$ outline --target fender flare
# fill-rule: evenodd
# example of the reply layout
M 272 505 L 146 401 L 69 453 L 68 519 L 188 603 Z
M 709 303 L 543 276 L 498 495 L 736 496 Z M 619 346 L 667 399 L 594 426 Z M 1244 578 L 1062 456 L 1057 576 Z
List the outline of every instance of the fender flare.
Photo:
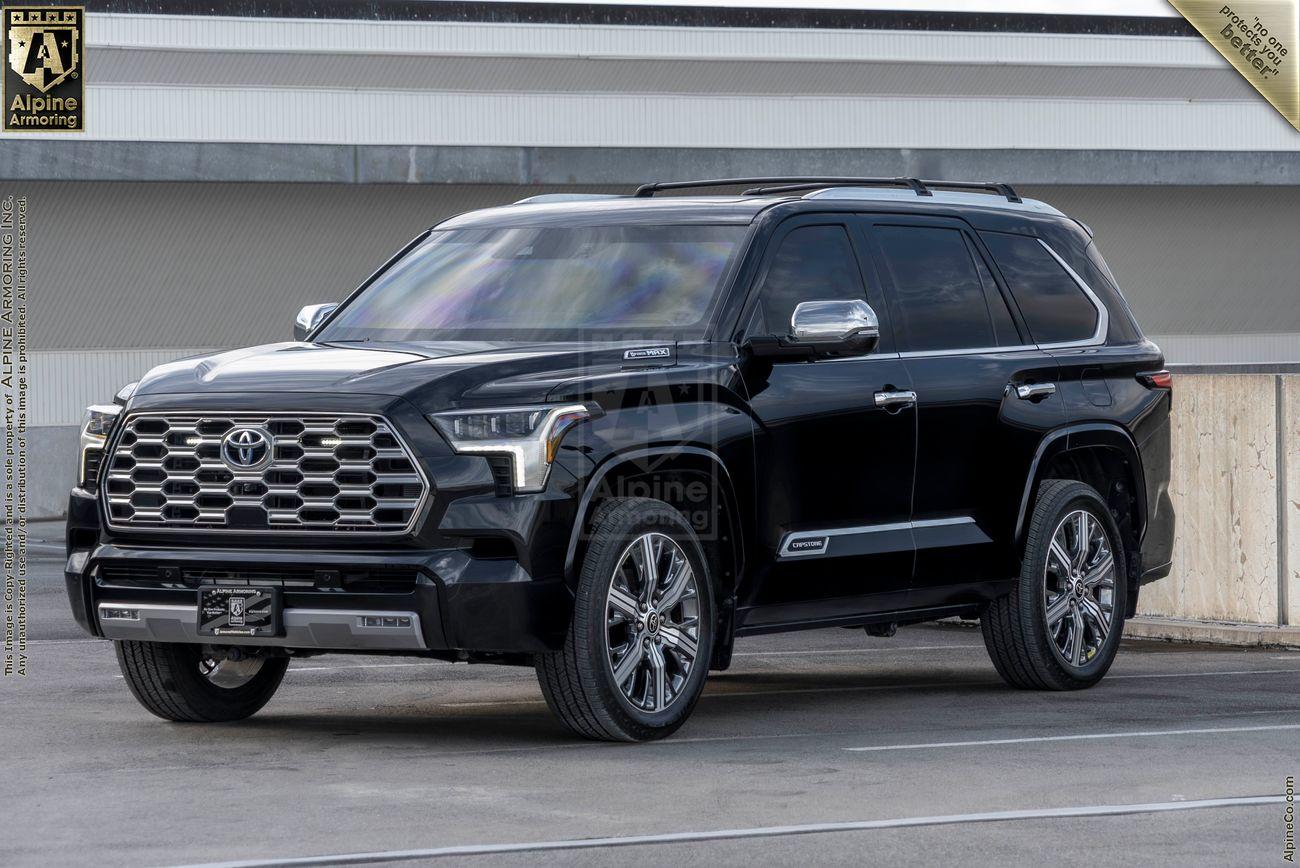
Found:
M 1045 459 L 1049 459 L 1070 451 L 1096 447 L 1117 449 L 1124 454 L 1134 472 L 1134 496 L 1137 500 L 1139 524 L 1139 541 L 1145 532 L 1147 509 L 1144 471 L 1140 453 L 1131 434 L 1119 424 L 1104 422 L 1076 424 L 1053 430 L 1040 441 L 1029 469 L 1022 495 L 1015 526 L 1015 541 L 1017 546 L 1023 543 L 1028 510 L 1034 493 L 1037 489 Z
M 576 556 L 582 532 L 591 508 L 591 504 L 600 484 L 612 470 L 634 461 L 656 456 L 670 456 L 689 455 L 705 459 L 714 465 L 719 470 L 723 486 L 722 494 L 733 517 L 732 528 L 735 535 L 732 546 L 736 566 L 734 579 L 738 583 L 743 571 L 744 545 L 744 529 L 731 475 L 722 459 L 713 451 L 700 447 L 683 445 L 640 448 L 613 453 L 602 462 L 588 478 L 576 510 L 574 523 L 566 550 L 564 562 L 564 576 L 569 580 L 573 579 Z

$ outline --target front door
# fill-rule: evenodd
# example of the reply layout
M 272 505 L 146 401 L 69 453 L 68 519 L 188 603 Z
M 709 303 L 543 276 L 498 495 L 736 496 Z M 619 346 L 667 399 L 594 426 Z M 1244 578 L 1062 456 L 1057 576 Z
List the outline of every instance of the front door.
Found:
M 759 557 L 741 594 L 738 625 L 747 633 L 793 623 L 830 623 L 903 606 L 912 571 L 913 549 L 910 520 L 917 413 L 905 396 L 912 390 L 907 370 L 895 351 L 883 297 L 849 222 L 837 215 L 808 215 L 781 224 L 768 247 L 767 260 L 758 272 L 758 290 L 747 313 L 748 336 L 788 336 L 794 307 L 803 301 L 866 299 L 880 317 L 881 342 L 874 352 L 863 357 L 806 361 L 749 359 L 743 372 L 757 426 L 756 477 Z M 893 395 L 886 407 L 877 405 L 876 393 Z
M 1062 424 L 1064 414 L 1056 386 L 1059 371 L 1056 361 L 1033 343 L 985 259 L 985 249 L 963 221 L 957 219 L 877 216 L 864 223 L 884 283 L 898 345 L 918 399 L 917 471 L 912 516 L 917 552 L 912 604 L 921 607 L 976 602 L 994 590 L 991 584 L 1017 576 L 1014 525 L 1025 479 L 1036 448 L 1045 432 Z

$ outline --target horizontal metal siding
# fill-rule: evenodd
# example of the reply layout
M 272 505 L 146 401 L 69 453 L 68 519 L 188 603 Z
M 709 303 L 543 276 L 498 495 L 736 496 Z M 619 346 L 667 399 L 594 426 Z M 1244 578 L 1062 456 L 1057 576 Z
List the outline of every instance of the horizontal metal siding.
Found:
M 1099 98 L 1257 101 L 1259 95 L 1237 71 L 1224 63 L 1218 68 L 1151 67 L 1138 75 L 1125 67 L 971 63 L 902 63 L 890 61 L 844 61 L 666 58 L 528 57 L 330 52 L 263 52 L 103 47 L 94 52 L 94 81 L 97 85 L 134 84 L 204 87 L 340 88 L 379 91 L 431 91 L 771 95 L 857 95 L 930 97 L 983 96 L 1077 99 Z
M 1238 335 L 1300 332 L 1300 306 L 1297 302 L 1296 278 L 1300 267 L 1300 187 L 1223 188 L 1166 187 L 1158 188 L 1028 186 L 1021 192 L 1045 200 L 1092 227 L 1098 247 L 1114 271 L 1146 333 L 1178 335 Z
M 1275 333 L 1180 335 L 1149 335 L 1159 345 L 1170 364 L 1185 365 L 1236 365 L 1300 363 L 1300 332 L 1283 334 Z
M 41 183 L 2 185 L 28 197 L 31 240 L 31 345 L 41 350 L 146 347 L 236 346 L 290 339 L 295 312 L 304 304 L 342 299 L 396 250 L 424 229 L 456 213 L 511 202 L 535 192 L 534 188 L 479 186 L 114 183 Z
M 1206 42 L 1194 38 L 962 32 L 615 26 L 609 25 L 500 24 L 220 18 L 205 16 L 90 14 L 87 29 L 88 45 L 211 50 L 265 51 L 644 58 L 861 60 L 865 59 L 917 63 L 1039 63 L 1053 65 L 1095 64 L 1149 67 L 1158 66 L 1221 67 L 1223 60 Z
M 1293 128 L 1265 102 L 1214 102 L 1103 100 L 1034 100 L 804 96 L 666 96 L 656 95 L 447 93 L 91 85 L 87 95 L 87 136 L 107 140 L 180 140 L 355 144 L 811 148 L 864 147 L 1125 149 L 1299 151 L 1300 142 Z M 59 134 L 21 134 L 53 138 Z
M 475 185 L 399 185 L 107 183 L 38 183 L 12 186 L 29 197 L 32 245 L 31 344 L 39 350 L 137 346 L 232 346 L 288 339 L 295 311 L 305 303 L 341 299 L 391 253 L 423 229 L 457 212 L 506 203 L 552 188 Z M 1022 191 L 1088 223 L 1146 332 L 1159 335 L 1300 334 L 1300 306 L 1295 303 L 1295 277 L 1300 271 L 1300 187 L 1227 188 L 1032 186 Z
M 30 404 L 30 427 L 57 426 L 80 424 L 84 407 L 93 404 L 111 403 L 113 396 L 123 385 L 138 379 L 151 368 L 187 356 L 197 354 L 203 349 L 135 349 L 47 351 L 36 351 L 29 355 L 31 382 L 28 397 Z

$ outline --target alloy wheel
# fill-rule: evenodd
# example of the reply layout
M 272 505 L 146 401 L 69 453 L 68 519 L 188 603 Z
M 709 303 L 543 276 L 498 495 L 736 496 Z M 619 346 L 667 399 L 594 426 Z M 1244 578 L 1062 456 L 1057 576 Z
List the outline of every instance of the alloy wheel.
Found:
M 662 712 L 679 699 L 697 661 L 700 634 L 700 602 L 697 578 L 683 549 L 668 535 L 650 531 L 637 537 L 625 548 L 612 575 L 606 601 L 607 658 L 615 681 L 627 702 L 643 712 Z
M 1116 566 L 1108 533 L 1097 517 L 1087 510 L 1079 509 L 1066 514 L 1053 532 L 1044 569 L 1044 614 L 1054 649 L 1061 662 L 1079 669 L 1092 661 L 1102 649 L 1112 628 L 1115 600 Z

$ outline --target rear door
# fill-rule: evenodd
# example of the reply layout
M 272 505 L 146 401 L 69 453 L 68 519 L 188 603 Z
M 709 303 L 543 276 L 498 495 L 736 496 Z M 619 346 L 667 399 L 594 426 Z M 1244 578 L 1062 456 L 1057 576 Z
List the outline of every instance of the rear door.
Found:
M 1057 359 L 1061 372 L 1061 394 L 1072 419 L 1107 418 L 1115 399 L 1110 390 L 1108 365 L 1113 363 L 1102 348 L 1109 328 L 1109 312 L 1086 282 L 1045 239 L 1009 233 L 984 231 L 979 234 L 1023 315 L 1028 332 L 1037 344 Z
M 986 250 L 965 222 L 951 218 L 872 216 L 863 226 L 883 281 L 899 350 L 917 396 L 918 431 L 916 480 L 911 519 L 917 552 L 911 605 L 936 606 L 974 602 L 990 593 L 989 582 L 1013 578 L 1017 574 L 1014 528 L 1023 483 L 1043 433 L 1060 425 L 1065 417 L 1057 390 L 1057 361 L 1032 343 L 1015 309 L 989 265 Z

